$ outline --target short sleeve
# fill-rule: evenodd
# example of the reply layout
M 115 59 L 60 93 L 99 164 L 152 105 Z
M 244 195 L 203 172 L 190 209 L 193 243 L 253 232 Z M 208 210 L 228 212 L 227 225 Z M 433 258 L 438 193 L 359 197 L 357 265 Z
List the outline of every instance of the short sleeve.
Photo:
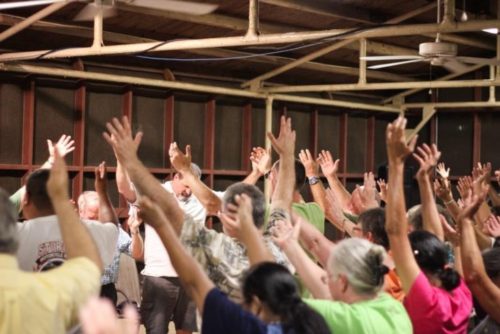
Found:
M 14 194 L 12 194 L 9 198 L 11 202 L 14 206 L 17 214 L 21 211 L 21 205 L 22 199 L 24 195 L 25 191 L 25 187 L 21 187 L 21 188 L 17 190 Z
M 117 226 L 112 223 L 103 223 L 95 221 L 83 220 L 84 224 L 90 233 L 97 247 L 103 263 L 104 267 L 109 266 L 112 262 L 116 248 L 118 237 L 119 232 Z
M 430 283 L 428 279 L 422 271 L 421 271 L 415 280 L 404 300 L 404 305 L 409 313 L 413 314 L 418 313 L 424 310 L 429 310 L 431 306 L 436 304 L 437 300 L 437 295 L 435 290 Z
M 244 310 L 240 305 L 233 302 L 223 293 L 215 287 L 207 295 L 205 299 L 203 312 L 202 331 L 203 334 L 220 333 L 232 333 L 253 334 L 266 333 L 266 325 L 254 315 Z

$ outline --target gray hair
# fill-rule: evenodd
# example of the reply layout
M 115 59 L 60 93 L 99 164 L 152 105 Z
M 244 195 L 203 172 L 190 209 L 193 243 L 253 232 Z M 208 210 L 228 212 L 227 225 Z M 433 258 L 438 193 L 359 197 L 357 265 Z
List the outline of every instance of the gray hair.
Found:
M 242 182 L 238 182 L 228 187 L 225 192 L 223 198 L 223 204 L 224 206 L 230 203 L 235 204 L 235 196 L 238 195 L 245 194 L 250 197 L 252 205 L 252 214 L 255 226 L 259 228 L 264 225 L 265 215 L 265 199 L 264 195 L 260 190 L 260 189 L 253 185 L 246 184 Z
M 94 196 L 98 197 L 98 195 L 96 191 L 83 191 L 79 196 L 77 202 L 79 208 L 83 208 L 86 207 L 88 200 L 90 196 Z
M 385 250 L 382 246 L 376 245 L 364 239 L 358 238 L 350 238 L 342 241 L 335 246 L 331 253 L 327 264 L 327 268 L 330 274 L 334 276 L 341 274 L 345 275 L 349 283 L 355 292 L 361 294 L 370 294 L 379 292 L 383 286 L 384 280 L 384 276 L 389 269 L 383 264 L 386 254 Z
M 18 247 L 19 240 L 18 239 L 17 218 L 17 214 L 14 206 L 5 190 L 0 187 L 0 253 L 16 254 Z

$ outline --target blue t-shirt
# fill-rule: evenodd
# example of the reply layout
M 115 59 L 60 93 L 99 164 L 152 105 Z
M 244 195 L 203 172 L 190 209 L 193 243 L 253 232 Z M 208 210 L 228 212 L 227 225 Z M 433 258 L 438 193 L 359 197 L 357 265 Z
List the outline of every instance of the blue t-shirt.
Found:
M 252 334 L 283 334 L 282 327 L 275 324 L 267 325 L 253 314 L 243 309 L 242 306 L 231 301 L 226 295 L 216 288 L 213 288 L 207 295 L 204 304 L 202 327 L 202 334 L 209 334 L 231 333 Z

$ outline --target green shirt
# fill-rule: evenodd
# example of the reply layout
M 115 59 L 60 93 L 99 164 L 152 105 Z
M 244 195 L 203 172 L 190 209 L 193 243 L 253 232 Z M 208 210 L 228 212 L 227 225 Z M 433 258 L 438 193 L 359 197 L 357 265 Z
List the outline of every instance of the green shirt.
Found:
M 313 202 L 307 203 L 292 203 L 292 210 L 296 213 L 304 218 L 319 230 L 323 235 L 325 228 L 325 217 L 323 212 L 317 203 Z
M 366 333 L 401 334 L 412 334 L 412 325 L 408 315 L 402 303 L 396 300 L 386 293 L 381 293 L 378 297 L 372 300 L 359 302 L 350 304 L 328 300 L 323 300 L 305 299 L 304 302 L 323 316 L 332 333 L 351 333 L 362 334 Z
M 22 188 L 18 189 L 15 193 L 10 196 L 10 200 L 13 204 L 17 213 L 19 213 L 21 210 L 21 204 L 25 191 L 25 187 L 20 187 Z

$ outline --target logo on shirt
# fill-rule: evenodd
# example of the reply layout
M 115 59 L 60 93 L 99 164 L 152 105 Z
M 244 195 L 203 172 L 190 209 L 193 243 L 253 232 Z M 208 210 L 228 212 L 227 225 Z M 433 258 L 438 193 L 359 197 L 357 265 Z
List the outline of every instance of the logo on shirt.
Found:
M 48 241 L 50 242 L 41 243 L 38 247 L 36 263 L 34 271 L 46 271 L 52 269 L 61 265 L 66 260 L 66 255 L 63 242 L 61 241 Z

